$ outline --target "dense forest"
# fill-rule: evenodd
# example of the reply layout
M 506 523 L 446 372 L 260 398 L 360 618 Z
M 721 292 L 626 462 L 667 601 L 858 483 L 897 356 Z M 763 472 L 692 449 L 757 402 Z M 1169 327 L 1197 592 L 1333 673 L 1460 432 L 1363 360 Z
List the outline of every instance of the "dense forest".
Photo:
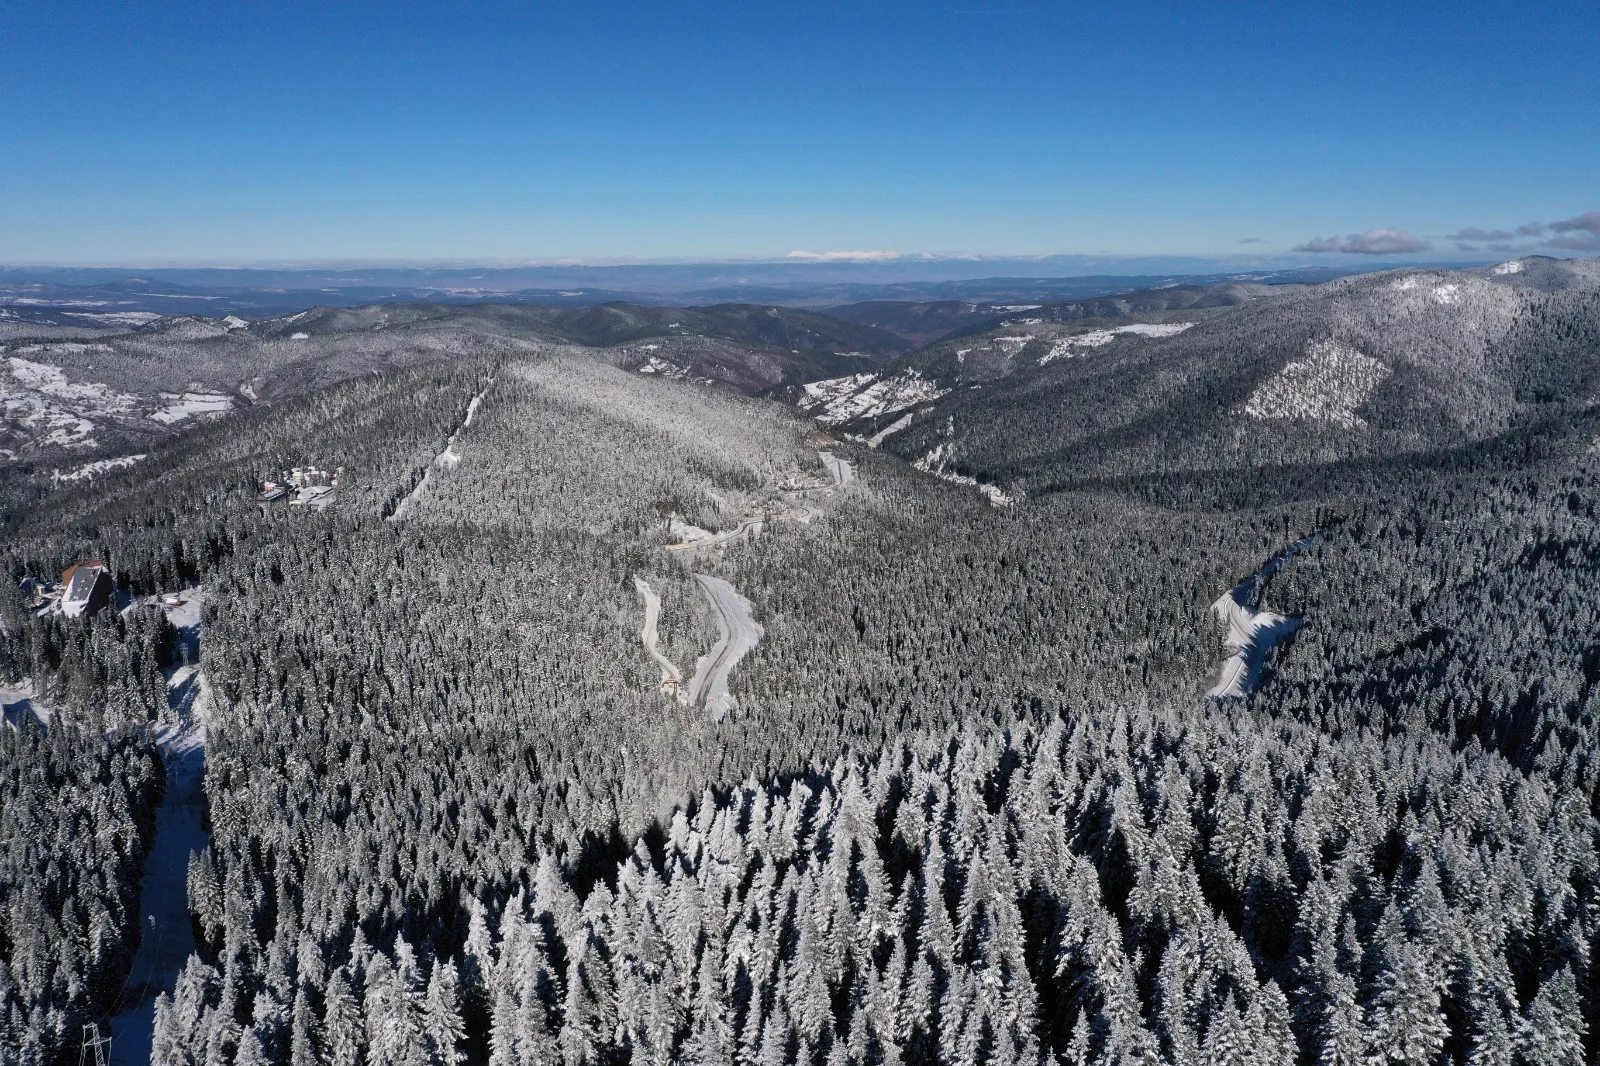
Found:
M 129 606 L 77 622 L 0 596 L 0 684 L 28 688 L 42 714 L 1 730 L 0 1063 L 76 1063 L 83 1032 L 113 1015 L 139 932 L 135 906 L 162 789 L 170 678 L 186 651 L 150 595 L 200 586 L 209 844 L 189 857 L 186 882 L 196 950 L 155 1008 L 154 1064 L 570 1063 L 1587 1063 L 1600 1047 L 1595 961 L 1600 454 L 1591 372 L 1600 362 L 1600 307 L 1584 287 L 1494 295 L 1492 340 L 1415 346 L 1400 364 L 1364 280 L 1252 299 L 1178 335 L 1129 339 L 950 394 L 887 451 L 830 439 L 783 405 L 629 370 L 617 352 L 504 341 L 256 406 L 163 443 L 147 462 L 81 483 L 0 474 L 6 531 L 0 561 L 13 582 L 104 559 Z M 713 658 L 720 627 L 694 575 L 724 578 L 749 602 L 762 637 L 731 674 L 738 708 L 721 721 L 668 691 L 641 639 L 640 577 L 661 595 L 660 652 L 685 668 Z M 1249 399 L 1293 362 L 1358 366 L 1344 349 L 1389 361 L 1345 419 L 1249 414 Z M 1242 699 L 1206 698 L 1226 655 L 1210 605 L 1236 586 L 1250 591 L 1238 608 L 1297 620 Z M 255 502 L 261 481 L 306 464 L 341 472 L 336 502 L 324 511 Z M 1009 508 L 903 461 L 944 440 L 968 472 L 1027 488 Z M 678 544 L 684 529 L 731 530 L 759 527 L 716 548 Z M 1433 301 L 1392 326 L 1405 337 L 1442 328 Z M 851 461 L 853 481 L 829 483 L 818 449 Z M 1458 388 L 1436 384 L 1467 347 L 1476 355 Z M 1139 367 L 1146 376 L 1082 418 Z

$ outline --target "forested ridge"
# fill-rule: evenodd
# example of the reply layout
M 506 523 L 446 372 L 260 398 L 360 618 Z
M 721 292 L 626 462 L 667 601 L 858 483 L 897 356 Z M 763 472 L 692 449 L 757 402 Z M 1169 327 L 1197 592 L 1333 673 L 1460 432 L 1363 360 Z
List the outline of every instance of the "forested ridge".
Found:
M 1420 371 L 1393 397 L 1375 391 L 1337 426 L 1306 418 L 1269 423 L 1294 454 L 1266 464 L 1171 422 L 1077 467 L 1081 448 L 1017 450 L 1036 426 L 1097 439 L 1009 385 L 960 401 L 951 435 L 971 469 L 1026 477 L 1030 495 L 1006 509 L 870 448 L 822 440 L 794 410 L 626 370 L 581 349 L 516 345 L 350 381 L 199 429 L 91 485 L 0 481 L 9 512 L 2 558 L 15 579 L 102 558 L 130 594 L 205 584 L 202 666 L 211 697 L 205 780 L 212 837 L 187 870 L 197 950 L 156 1010 L 156 1064 L 573 1063 L 1584 1063 L 1600 1048 L 1595 937 L 1600 449 L 1588 368 L 1600 361 L 1587 295 L 1537 294 L 1485 355 L 1506 391 L 1431 392 Z M 162 673 L 178 653 L 159 611 L 104 612 L 87 623 L 33 614 L 0 602 L 0 684 L 30 683 L 51 721 L 4 729 L 6 938 L 0 941 L 1 1063 L 76 1062 L 81 1024 L 105 1017 L 138 932 L 128 923 L 161 776 L 149 730 L 168 714 Z M 739 706 L 722 721 L 659 690 L 660 670 L 640 643 L 639 576 L 661 595 L 661 652 L 690 668 L 718 637 L 694 573 L 724 577 L 751 603 L 763 637 L 731 675 Z M 1204 699 L 1225 655 L 1208 605 L 1298 542 L 1240 606 L 1300 620 L 1243 700 Z M 323 512 L 254 503 L 260 479 L 305 463 L 341 471 L 337 503 Z M 779 486 L 820 478 L 819 446 L 855 463 L 852 483 L 812 494 L 805 520 L 780 516 Z M 1405 412 L 1440 403 L 1473 416 L 1386 452 L 1373 442 Z M 670 547 L 686 526 L 725 531 L 764 513 L 761 534 L 695 552 Z M 1170 362 L 1184 333 L 1075 374 Z M 1269 331 L 1267 297 L 1206 320 Z M 1269 352 L 1222 407 L 1231 419 L 1274 369 Z M 35 924 L 22 901 L 79 916 Z M 49 802 L 67 812 L 44 832 L 36 812 Z M 1291 336 L 1277 358 L 1311 359 Z M 1330 299 L 1366 299 L 1352 282 Z

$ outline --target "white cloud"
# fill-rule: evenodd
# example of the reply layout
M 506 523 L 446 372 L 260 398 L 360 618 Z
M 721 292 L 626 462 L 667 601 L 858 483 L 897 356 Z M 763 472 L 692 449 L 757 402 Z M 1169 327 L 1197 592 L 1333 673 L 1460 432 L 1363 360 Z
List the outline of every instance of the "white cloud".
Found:
M 900 253 L 886 250 L 868 251 L 838 251 L 814 252 L 795 250 L 787 254 L 787 259 L 815 262 L 870 262 L 900 259 Z
M 1293 251 L 1315 253 L 1334 253 L 1372 255 L 1386 255 L 1405 254 L 1430 250 L 1432 246 L 1430 242 L 1404 231 L 1386 228 L 1375 228 L 1361 234 L 1353 234 L 1342 237 L 1317 238 L 1295 247 Z

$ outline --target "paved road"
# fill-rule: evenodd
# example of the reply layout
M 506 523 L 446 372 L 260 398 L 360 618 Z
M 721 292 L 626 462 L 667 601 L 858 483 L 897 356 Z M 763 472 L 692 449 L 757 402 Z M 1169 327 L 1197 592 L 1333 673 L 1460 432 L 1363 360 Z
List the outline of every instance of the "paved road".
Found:
M 714 721 L 719 722 L 737 702 L 728 689 L 728 676 L 745 654 L 756 647 L 763 635 L 763 628 L 751 618 L 751 604 L 725 580 L 697 573 L 696 577 L 718 617 L 720 636 L 710 653 L 700 658 L 689 687 L 688 700 L 691 705 L 702 705 L 711 712 Z
M 634 583 L 645 604 L 645 615 L 641 638 L 648 653 L 660 666 L 663 672 L 663 683 L 670 679 L 674 684 L 681 682 L 682 675 L 678 668 L 661 653 L 658 647 L 658 621 L 661 605 L 659 596 L 642 578 L 634 577 Z
M 818 453 L 833 480 L 835 488 L 847 487 L 855 478 L 855 469 L 853 464 L 828 452 L 824 451 Z

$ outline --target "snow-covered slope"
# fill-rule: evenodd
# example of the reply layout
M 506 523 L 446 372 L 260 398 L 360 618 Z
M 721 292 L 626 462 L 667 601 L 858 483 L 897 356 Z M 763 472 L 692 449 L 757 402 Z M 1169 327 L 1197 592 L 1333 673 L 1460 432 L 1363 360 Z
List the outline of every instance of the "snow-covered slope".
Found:
M 884 377 L 876 373 L 864 373 L 805 384 L 800 407 L 825 424 L 835 425 L 863 418 L 873 418 L 902 411 L 940 398 L 950 391 L 925 378 L 914 368 Z
M 1307 344 L 1305 358 L 1290 362 L 1275 376 L 1256 389 L 1245 406 L 1245 414 L 1256 419 L 1313 419 L 1332 423 L 1348 429 L 1364 428 L 1366 424 L 1355 412 L 1391 373 L 1387 366 L 1347 345 L 1330 340 L 1315 340 Z

